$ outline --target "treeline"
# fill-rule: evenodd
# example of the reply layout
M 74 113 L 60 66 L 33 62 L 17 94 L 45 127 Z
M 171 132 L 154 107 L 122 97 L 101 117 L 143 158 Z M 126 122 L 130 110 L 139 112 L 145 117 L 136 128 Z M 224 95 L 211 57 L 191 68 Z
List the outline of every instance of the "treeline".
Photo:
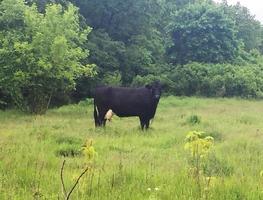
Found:
M 108 84 L 113 85 L 136 86 L 158 79 L 162 81 L 166 86 L 165 90 L 167 94 L 180 95 L 225 96 L 237 96 L 259 98 L 263 97 L 263 28 L 261 23 L 256 20 L 247 9 L 239 4 L 232 6 L 225 2 L 218 4 L 210 0 L 95 0 L 27 0 L 0 0 L 0 107 L 16 106 L 24 110 L 35 113 L 44 113 L 49 106 L 54 106 L 76 101 L 92 96 L 92 89 L 97 85 Z

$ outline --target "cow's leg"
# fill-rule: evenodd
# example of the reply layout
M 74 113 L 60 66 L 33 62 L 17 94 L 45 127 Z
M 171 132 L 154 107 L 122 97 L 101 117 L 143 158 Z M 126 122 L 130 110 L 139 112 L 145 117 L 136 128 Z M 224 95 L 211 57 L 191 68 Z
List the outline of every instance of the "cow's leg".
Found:
M 148 118 L 145 123 L 145 125 L 146 131 L 149 127 L 150 120 Z
M 139 119 L 140 117 L 140 122 L 141 128 L 143 131 L 146 123 L 145 122 L 145 121 L 144 117 L 140 116 Z
M 103 107 L 99 109 L 98 108 L 99 116 L 99 122 L 100 126 L 105 126 L 106 124 L 106 119 L 104 119 L 106 114 L 108 110 L 108 109 Z
M 108 120 L 104 119 L 103 119 L 102 124 L 105 128 L 106 122 Z

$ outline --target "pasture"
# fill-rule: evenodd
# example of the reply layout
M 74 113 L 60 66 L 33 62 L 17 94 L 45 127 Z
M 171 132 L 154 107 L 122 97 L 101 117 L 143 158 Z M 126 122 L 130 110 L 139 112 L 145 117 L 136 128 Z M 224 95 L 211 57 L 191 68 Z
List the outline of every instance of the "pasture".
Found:
M 64 169 L 65 187 L 69 189 L 88 163 L 87 158 L 81 152 L 81 148 L 86 141 L 92 139 L 96 154 L 91 168 L 83 177 L 72 194 L 71 199 L 114 200 L 178 200 L 211 199 L 222 200 L 263 199 L 263 179 L 261 171 L 263 170 L 263 101 L 232 99 L 215 99 L 166 97 L 161 99 L 157 109 L 156 116 L 147 132 L 139 130 L 139 118 L 119 118 L 115 116 L 111 123 L 107 123 L 106 128 L 95 129 L 93 119 L 93 106 L 88 102 L 82 102 L 77 105 L 70 105 L 48 111 L 46 115 L 40 116 L 27 115 L 14 110 L 0 111 L 0 199 L 6 200 L 49 199 L 63 199 L 60 171 L 63 159 L 67 160 Z M 203 163 L 199 182 L 191 172 L 192 167 L 189 161 L 189 153 L 185 148 L 185 139 L 188 132 L 193 130 L 202 131 L 207 135 L 214 137 L 214 144 L 209 157 Z

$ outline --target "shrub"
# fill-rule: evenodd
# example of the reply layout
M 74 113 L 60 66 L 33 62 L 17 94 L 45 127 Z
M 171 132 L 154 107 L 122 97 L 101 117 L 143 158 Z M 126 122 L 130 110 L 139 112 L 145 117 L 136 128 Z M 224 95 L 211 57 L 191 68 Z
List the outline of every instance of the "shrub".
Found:
M 204 137 L 209 136 L 213 137 L 215 141 L 222 141 L 224 139 L 222 133 L 221 133 L 217 131 L 211 131 L 203 133 L 203 135 Z
M 263 73 L 261 73 L 263 69 L 263 65 L 260 63 L 256 64 L 252 64 L 246 63 L 243 66 L 227 64 L 208 64 L 194 63 L 190 63 L 182 66 L 178 66 L 168 75 L 170 91 L 174 94 L 181 95 L 189 95 L 216 96 L 222 97 L 227 96 L 231 97 L 234 96 L 239 96 L 249 98 L 263 98 Z
M 201 122 L 201 118 L 199 116 L 195 115 L 191 115 L 191 116 L 187 118 L 187 123 L 192 125 L 199 124 Z
M 81 154 L 81 152 L 78 147 L 71 145 L 67 145 L 63 144 L 65 145 L 60 146 L 58 150 L 55 151 L 55 155 L 58 156 L 69 157 L 73 157 L 80 156 Z
M 229 163 L 225 160 L 217 158 L 215 154 L 210 154 L 207 158 L 206 162 L 204 163 L 203 164 L 203 171 L 205 175 L 210 177 L 213 176 L 218 176 L 220 177 L 225 176 L 229 176 L 233 174 L 234 169 L 231 165 L 230 167 Z
M 55 4 L 46 6 L 45 14 L 39 13 L 36 5 L 28 6 L 24 0 L 5 0 L 0 3 L 1 10 L 0 13 L 0 24 L 6 24 L 0 33 L 0 57 L 2 57 L 0 71 L 0 84 L 5 90 L 9 92 L 16 106 L 25 111 L 37 114 L 44 114 L 48 108 L 52 98 L 58 94 L 63 94 L 73 90 L 75 86 L 75 79 L 83 75 L 89 77 L 94 74 L 92 65 L 87 65 L 80 61 L 86 58 L 89 54 L 87 50 L 82 48 L 87 39 L 87 35 L 92 29 L 88 27 L 84 28 L 80 28 L 77 8 L 70 4 L 65 9 L 60 5 Z M 18 13 L 15 15 L 9 13 Z M 16 23 L 16 26 L 11 26 Z
M 202 193 L 203 181 L 202 182 L 203 177 L 204 167 L 203 167 L 206 163 L 207 162 L 207 158 L 211 152 L 212 149 L 214 145 L 214 140 L 212 136 L 203 137 L 203 132 L 193 131 L 191 131 L 187 134 L 186 139 L 185 148 L 188 152 L 188 159 L 190 167 L 189 170 L 190 174 L 195 180 L 198 187 L 200 198 Z

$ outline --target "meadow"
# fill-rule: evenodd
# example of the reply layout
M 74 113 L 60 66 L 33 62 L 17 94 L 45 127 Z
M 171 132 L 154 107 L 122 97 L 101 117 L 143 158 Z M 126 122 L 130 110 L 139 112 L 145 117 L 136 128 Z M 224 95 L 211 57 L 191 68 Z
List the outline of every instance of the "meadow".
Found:
M 49 199 L 63 199 L 62 185 L 60 172 L 63 160 L 65 159 L 64 173 L 65 187 L 69 190 L 85 167 L 89 164 L 90 168 L 82 178 L 72 194 L 71 199 L 116 200 L 183 200 L 205 199 L 228 200 L 263 199 L 263 105 L 263 101 L 220 98 L 222 99 L 163 97 L 160 102 L 155 118 L 150 126 L 149 131 L 140 131 L 138 118 L 119 118 L 115 116 L 112 121 L 104 128 L 95 129 L 93 121 L 93 105 L 88 101 L 49 110 L 46 115 L 30 115 L 14 110 L 0 111 L 0 199 L 6 200 Z M 204 135 L 214 137 L 214 143 L 209 155 L 203 160 L 199 180 L 192 174 L 191 155 L 185 148 L 187 133 L 194 130 L 204 132 Z M 80 151 L 87 140 L 91 141 L 96 153 L 92 162 Z

